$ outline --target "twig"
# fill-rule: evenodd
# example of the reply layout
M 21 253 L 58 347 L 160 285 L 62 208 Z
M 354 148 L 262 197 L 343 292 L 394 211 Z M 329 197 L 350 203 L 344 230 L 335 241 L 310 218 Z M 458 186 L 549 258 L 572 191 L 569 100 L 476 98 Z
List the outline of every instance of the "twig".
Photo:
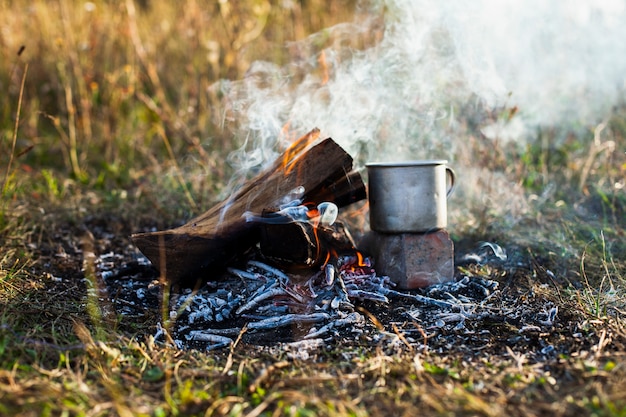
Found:
M 233 364 L 233 360 L 234 350 L 247 330 L 247 326 L 244 326 L 239 333 L 237 339 L 230 345 L 230 349 L 226 364 L 222 372 L 222 375 L 226 375 L 230 370 L 231 369 Z
M 28 68 L 28 62 L 25 66 L 24 73 L 22 77 L 21 85 L 18 98 L 18 104 L 16 114 L 16 118 L 14 127 L 12 140 L 11 151 L 9 156 L 9 160 L 6 171 L 3 183 L 2 192 L 3 197 L 7 190 L 8 179 L 11 171 L 11 168 L 14 158 L 15 151 L 17 139 L 17 135 L 19 126 L 22 103 L 25 84 Z
M 281 316 L 272 317 L 255 322 L 248 323 L 248 328 L 252 330 L 263 330 L 276 328 L 299 323 L 312 323 L 325 321 L 330 319 L 330 315 L 325 313 L 314 313 L 310 314 L 289 314 Z
M 412 294 L 404 293 L 388 289 L 384 289 L 383 293 L 389 296 L 393 296 L 393 297 L 410 299 L 423 304 L 439 307 L 453 309 L 459 309 L 462 307 L 456 304 L 447 302 L 416 294 Z
M 249 385 L 248 390 L 250 393 L 254 393 L 261 384 L 262 383 L 269 378 L 271 374 L 275 371 L 286 367 L 290 365 L 290 362 L 286 361 L 280 361 L 263 369 L 257 378 Z
M 399 329 L 395 323 L 392 323 L 392 328 L 394 331 L 394 332 L 403 343 L 408 347 L 411 352 L 414 350 L 412 345 L 408 342 L 403 333 L 401 333 Z

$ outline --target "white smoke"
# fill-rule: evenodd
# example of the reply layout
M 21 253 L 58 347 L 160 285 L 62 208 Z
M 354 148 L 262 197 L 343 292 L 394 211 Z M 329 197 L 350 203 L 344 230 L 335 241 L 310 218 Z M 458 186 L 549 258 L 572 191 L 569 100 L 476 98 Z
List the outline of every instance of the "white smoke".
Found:
M 520 180 L 489 169 L 484 153 L 475 156 L 471 141 L 481 134 L 497 146 L 507 143 L 524 145 L 534 140 L 538 127 L 564 132 L 589 131 L 606 117 L 613 106 L 624 102 L 626 87 L 626 0 L 573 0 L 566 2 L 538 0 L 377 0 L 361 4 L 365 14 L 358 14 L 354 22 L 337 25 L 286 47 L 294 55 L 291 64 L 282 67 L 268 62 L 255 62 L 242 80 L 217 82 L 212 88 L 223 97 L 222 123 L 241 141 L 241 149 L 231 155 L 231 162 L 245 173 L 272 161 L 290 141 L 318 126 L 324 137 L 331 137 L 355 157 L 357 168 L 375 160 L 448 159 L 457 171 L 458 189 L 451 199 L 451 217 L 462 218 L 466 225 L 488 222 L 484 212 L 515 222 L 529 207 Z
M 461 14 L 453 12 L 461 2 L 441 2 L 449 8 L 444 13 L 465 73 L 468 86 L 492 105 L 508 100 L 510 104 L 519 106 L 528 125 L 571 125 L 577 123 L 593 125 L 623 96 L 626 83 L 626 28 L 626 4 L 620 0 L 579 0 L 567 2 L 483 0 Z M 511 98 L 505 96 L 510 92 Z
M 238 158 L 245 166 L 274 158 L 280 141 L 289 141 L 281 131 L 286 124 L 295 136 L 318 126 L 324 136 L 331 136 L 352 154 L 364 159 L 454 158 L 454 153 L 463 136 L 454 134 L 471 119 L 486 136 L 522 141 L 538 126 L 592 126 L 624 96 L 626 81 L 626 3 L 622 0 L 576 0 L 565 2 L 538 0 L 483 0 L 470 2 L 461 0 L 382 0 L 371 5 L 370 18 L 336 26 L 289 47 L 300 52 L 290 65 L 281 67 L 265 62 L 253 63 L 245 79 L 233 82 L 224 81 L 212 86 L 225 96 L 224 121 L 236 121 L 237 136 L 247 138 L 247 145 Z M 383 15 L 385 20 L 382 39 L 365 48 L 355 49 L 347 40 L 363 36 L 363 32 L 376 30 L 375 21 Z M 505 107 L 519 109 L 511 123 L 481 117 L 482 113 Z M 328 82 L 323 84 L 324 71 L 319 62 L 322 52 L 326 61 Z

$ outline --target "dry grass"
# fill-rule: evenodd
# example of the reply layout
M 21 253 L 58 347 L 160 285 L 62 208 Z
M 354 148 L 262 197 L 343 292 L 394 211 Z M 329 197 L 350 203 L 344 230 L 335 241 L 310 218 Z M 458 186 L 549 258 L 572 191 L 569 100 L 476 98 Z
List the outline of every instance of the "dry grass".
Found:
M 174 350 L 151 339 L 158 316 L 131 320 L 117 316 L 100 292 L 89 255 L 126 248 L 131 231 L 169 227 L 210 205 L 224 189 L 231 173 L 225 157 L 238 146 L 220 127 L 209 85 L 220 78 L 239 79 L 253 60 L 264 58 L 281 64 L 290 58 L 281 45 L 350 18 L 354 13 L 354 1 L 277 2 L 273 1 L 215 2 L 83 2 L 63 0 L 56 2 L 1 2 L 0 24 L 0 173 L 3 187 L 0 202 L 0 415 L 147 415 L 322 415 L 345 416 L 386 415 L 626 415 L 624 384 L 626 289 L 626 197 L 613 185 L 625 182 L 626 156 L 617 150 L 626 148 L 626 110 L 620 108 L 585 138 L 571 138 L 554 147 L 543 137 L 523 150 L 495 147 L 470 130 L 465 156 L 485 169 L 476 174 L 495 193 L 513 180 L 528 199 L 512 219 L 501 203 L 488 211 L 484 200 L 470 201 L 455 217 L 466 226 L 454 231 L 459 253 L 478 241 L 494 241 L 517 250 L 512 254 L 532 263 L 533 268 L 514 276 L 529 297 L 538 295 L 556 302 L 563 319 L 580 327 L 582 343 L 557 334 L 571 350 L 540 363 L 529 359 L 528 353 L 510 348 L 504 340 L 494 340 L 487 353 L 478 350 L 468 355 L 409 344 L 390 352 L 385 346 L 335 346 L 306 360 L 289 357 L 284 350 L 241 345 L 216 353 Z M 476 273 L 506 283 L 501 270 L 487 266 Z

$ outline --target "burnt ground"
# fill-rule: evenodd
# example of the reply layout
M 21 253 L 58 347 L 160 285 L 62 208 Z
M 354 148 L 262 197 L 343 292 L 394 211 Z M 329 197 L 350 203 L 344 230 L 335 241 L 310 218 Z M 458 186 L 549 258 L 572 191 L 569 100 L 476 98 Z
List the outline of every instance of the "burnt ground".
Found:
M 350 298 L 350 305 L 312 323 L 296 321 L 271 329 L 244 327 L 272 315 L 277 316 L 293 313 L 291 308 L 280 310 L 275 298 L 268 299 L 263 313 L 253 310 L 240 314 L 234 312 L 257 287 L 246 288 L 241 278 L 227 272 L 216 282 L 204 283 L 195 289 L 172 287 L 169 307 L 163 308 L 163 290 L 156 270 L 129 241 L 126 226 L 107 219 L 91 218 L 79 227 L 54 233 L 49 247 L 42 248 L 39 264 L 47 266 L 48 290 L 61 296 L 83 298 L 87 305 L 95 299 L 85 294 L 95 294 L 104 320 L 115 324 L 120 331 L 142 338 L 154 336 L 157 342 L 170 343 L 180 349 L 227 350 L 232 340 L 251 348 L 280 348 L 287 352 L 308 357 L 317 351 L 340 346 L 382 347 L 388 353 L 404 349 L 437 353 L 472 362 L 485 358 L 510 355 L 514 352 L 523 352 L 526 361 L 544 363 L 599 348 L 623 349 L 621 337 L 606 340 L 576 303 L 571 280 L 558 276 L 522 248 L 475 243 L 472 250 L 458 248 L 456 252 L 456 273 L 454 281 L 406 293 L 443 301 L 443 306 L 390 295 L 387 302 Z M 219 294 L 226 303 L 241 295 L 240 300 L 231 306 L 231 314 L 216 318 L 215 299 Z M 197 313 L 212 306 L 214 310 L 209 316 Z M 325 327 L 326 331 L 314 337 L 307 337 Z M 305 312 L 300 309 L 297 313 L 316 313 L 310 309 Z M 275 308 L 275 312 L 267 313 L 267 308 Z
M 97 388 L 117 380 L 124 396 L 112 397 L 108 391 L 92 392 L 95 402 L 166 405 L 170 389 L 181 396 L 179 412 L 189 415 L 229 415 L 239 403 L 247 412 L 280 410 L 284 402 L 325 415 L 413 415 L 417 404 L 424 414 L 527 415 L 619 414 L 625 405 L 623 359 L 626 349 L 621 294 L 601 293 L 602 283 L 585 281 L 573 261 L 508 239 L 489 239 L 501 244 L 484 245 L 480 236 L 456 239 L 455 281 L 398 295 L 387 291 L 393 288 L 373 271 L 367 276 L 387 293 L 387 301 L 353 296 L 345 304 L 335 299 L 340 293 L 320 280 L 312 283 L 321 303 L 293 303 L 293 297 L 280 295 L 237 313 L 255 290 L 275 279 L 269 272 L 260 271 L 261 279 L 247 279 L 228 272 L 220 280 L 193 288 L 173 287 L 169 295 L 159 283 L 157 272 L 129 241 L 131 232 L 160 229 L 164 226 L 106 212 L 85 217 L 55 215 L 40 222 L 42 229 L 24 237 L 31 252 L 39 255 L 28 268 L 33 281 L 25 283 L 18 301 L 7 304 L 6 314 L 13 314 L 12 324 L 1 329 L 8 348 L 16 355 L 35 355 L 39 367 L 24 380 L 39 376 L 37 369 L 52 369 L 55 373 L 45 374 L 40 391 L 4 397 L 19 404 L 58 395 L 68 375 L 86 375 Z M 314 322 L 293 321 L 274 329 L 253 328 L 271 315 L 280 317 L 307 313 L 319 314 Z M 603 276 L 597 262 L 594 270 L 588 267 L 588 276 Z M 245 262 L 233 266 L 241 271 L 249 267 Z M 361 289 L 377 289 L 363 280 Z M 72 362 L 61 363 L 59 357 L 73 357 Z M 12 381 L 10 371 L 0 381 Z M 171 300 L 164 309 L 163 294 Z M 70 390 L 65 401 L 77 394 Z

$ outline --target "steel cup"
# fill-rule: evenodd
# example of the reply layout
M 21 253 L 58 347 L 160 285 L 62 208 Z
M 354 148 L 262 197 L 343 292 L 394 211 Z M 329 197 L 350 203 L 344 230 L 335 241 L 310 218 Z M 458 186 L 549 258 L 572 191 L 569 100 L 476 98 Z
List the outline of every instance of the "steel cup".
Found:
M 420 160 L 418 161 L 378 163 L 367 163 L 368 178 L 370 221 L 370 228 L 375 231 L 386 233 L 423 233 L 445 228 L 447 224 L 447 198 L 453 191 L 455 187 L 455 173 L 447 164 L 447 160 Z

